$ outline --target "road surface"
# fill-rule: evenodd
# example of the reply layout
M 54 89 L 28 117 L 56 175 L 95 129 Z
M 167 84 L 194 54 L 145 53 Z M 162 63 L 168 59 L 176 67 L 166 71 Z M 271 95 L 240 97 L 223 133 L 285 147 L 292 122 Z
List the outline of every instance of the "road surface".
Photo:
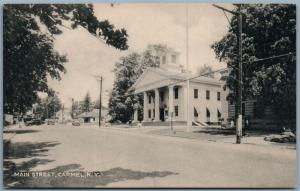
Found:
M 123 130 L 86 126 L 74 127 L 66 125 L 45 126 L 25 127 L 14 136 L 5 157 L 4 166 L 5 182 L 8 186 L 19 187 L 89 187 L 181 187 L 221 188 L 220 187 L 234 188 L 238 187 L 257 188 L 272 187 L 270 188 L 296 187 L 296 175 L 297 169 L 296 150 L 271 147 L 240 144 L 242 145 L 209 142 L 201 140 L 184 139 L 176 137 L 170 137 L 148 134 L 144 131 Z M 81 176 L 76 175 L 59 173 L 68 171 L 75 172 Z M 36 176 L 30 175 L 26 176 L 26 172 L 34 172 Z M 84 176 L 93 171 L 93 176 Z M 6 138 L 13 134 L 5 134 Z

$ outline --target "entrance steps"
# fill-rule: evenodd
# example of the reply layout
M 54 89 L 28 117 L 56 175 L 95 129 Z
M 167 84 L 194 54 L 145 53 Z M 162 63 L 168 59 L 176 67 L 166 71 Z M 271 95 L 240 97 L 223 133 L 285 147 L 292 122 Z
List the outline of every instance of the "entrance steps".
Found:
M 203 127 L 208 126 L 208 124 L 204 122 L 196 121 L 192 121 L 192 125 L 195 126 L 199 126 Z

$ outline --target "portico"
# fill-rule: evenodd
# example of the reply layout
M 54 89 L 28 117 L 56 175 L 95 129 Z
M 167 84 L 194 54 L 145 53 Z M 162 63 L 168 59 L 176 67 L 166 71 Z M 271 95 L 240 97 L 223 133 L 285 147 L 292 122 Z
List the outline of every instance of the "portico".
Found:
M 175 95 L 174 91 L 176 91 L 177 96 L 175 98 L 179 100 L 179 90 L 182 87 L 178 86 L 170 85 L 171 86 L 166 86 L 160 87 L 142 92 L 143 96 L 143 122 L 161 122 L 170 121 L 172 113 L 173 113 L 173 118 L 178 118 L 179 117 L 179 113 L 184 114 L 178 110 L 179 106 L 179 102 L 177 100 L 174 102 L 174 95 Z M 135 122 L 138 121 L 137 117 L 138 115 L 137 110 L 135 110 L 134 119 Z M 176 116 L 174 116 L 175 103 L 177 103 L 176 106 Z

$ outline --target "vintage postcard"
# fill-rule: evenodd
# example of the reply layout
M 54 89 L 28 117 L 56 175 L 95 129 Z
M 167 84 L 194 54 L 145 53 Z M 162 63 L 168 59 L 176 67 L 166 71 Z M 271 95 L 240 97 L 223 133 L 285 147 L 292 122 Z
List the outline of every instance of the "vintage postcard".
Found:
M 289 188 L 295 188 L 297 184 L 296 117 L 296 4 L 250 4 L 166 3 L 98 3 L 90 4 L 3 4 L 3 143 L 4 147 L 3 164 L 3 182 L 5 188 Z

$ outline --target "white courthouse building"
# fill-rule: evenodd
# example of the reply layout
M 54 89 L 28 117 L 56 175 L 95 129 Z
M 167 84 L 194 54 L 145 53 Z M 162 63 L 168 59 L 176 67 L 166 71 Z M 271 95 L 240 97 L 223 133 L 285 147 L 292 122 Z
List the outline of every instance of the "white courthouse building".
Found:
M 224 82 L 217 79 L 206 77 L 196 77 L 185 71 L 180 66 L 178 62 L 179 53 L 172 50 L 170 50 L 160 56 L 160 66 L 156 68 L 148 67 L 131 88 L 134 89 L 134 94 L 143 94 L 144 101 L 143 106 L 143 125 L 168 125 L 171 120 L 174 122 L 174 125 L 187 125 L 188 115 L 194 126 L 195 125 L 200 125 L 215 124 L 222 118 L 227 117 L 227 108 L 223 111 L 221 106 L 228 105 L 220 102 L 227 102 L 225 98 Z M 188 96 L 187 79 L 189 79 L 190 88 L 189 97 L 189 105 L 187 97 Z M 137 109 L 134 114 L 134 122 L 138 121 L 138 113 Z

